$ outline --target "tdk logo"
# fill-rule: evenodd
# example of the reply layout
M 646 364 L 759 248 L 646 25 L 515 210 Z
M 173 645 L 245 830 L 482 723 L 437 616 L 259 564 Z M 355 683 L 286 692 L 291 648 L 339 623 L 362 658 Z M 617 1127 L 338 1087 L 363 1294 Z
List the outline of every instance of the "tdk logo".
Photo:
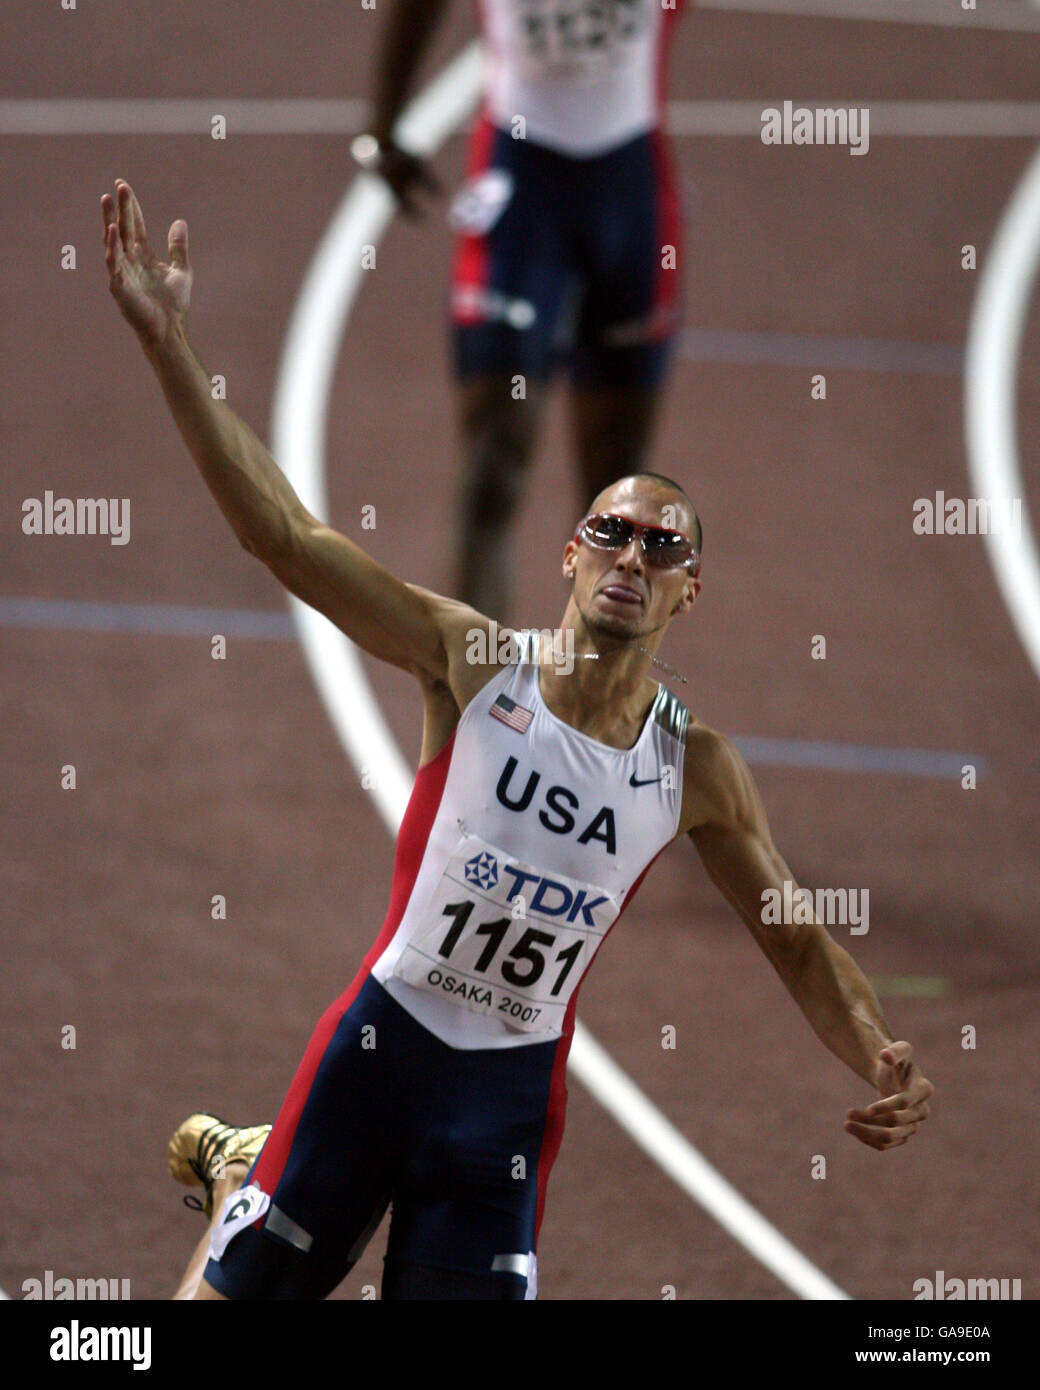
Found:
M 497 859 L 488 852 L 482 852 L 474 857 L 465 864 L 465 877 L 467 881 L 473 883 L 486 892 L 498 883 Z
M 502 865 L 502 873 L 512 881 L 505 901 L 510 902 L 520 895 L 526 884 L 537 884 L 527 905 L 529 911 L 552 917 L 559 917 L 572 924 L 581 912 L 583 925 L 595 926 L 592 910 L 609 901 L 605 895 L 588 900 L 585 888 L 576 893 L 566 885 L 546 877 L 531 873 L 512 865 Z M 486 890 L 498 883 L 498 862 L 493 855 L 485 851 L 475 856 L 464 864 L 466 880 Z
M 544 791 L 545 808 L 538 811 L 538 819 L 544 828 L 556 834 L 571 834 L 577 823 L 574 813 L 579 810 L 579 798 L 574 792 L 562 785 L 552 785 Z M 496 786 L 496 796 L 499 803 L 511 811 L 522 812 L 528 810 L 542 775 L 536 771 L 531 772 L 522 791 L 510 786 L 518 764 L 517 757 L 509 756 Z M 614 811 L 610 806 L 603 806 L 577 837 L 580 845 L 599 840 L 608 854 L 616 855 L 616 831 Z

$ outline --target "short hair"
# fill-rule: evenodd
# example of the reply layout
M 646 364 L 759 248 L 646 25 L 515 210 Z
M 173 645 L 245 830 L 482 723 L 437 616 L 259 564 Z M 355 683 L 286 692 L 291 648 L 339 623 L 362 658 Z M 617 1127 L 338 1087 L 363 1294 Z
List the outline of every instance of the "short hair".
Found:
M 625 481 L 629 478 L 646 479 L 666 485 L 679 493 L 685 499 L 694 517 L 694 533 L 691 539 L 697 552 L 698 560 L 703 556 L 703 529 L 701 521 L 692 501 L 683 487 L 673 479 L 660 473 L 648 471 L 640 471 L 617 479 L 616 483 Z

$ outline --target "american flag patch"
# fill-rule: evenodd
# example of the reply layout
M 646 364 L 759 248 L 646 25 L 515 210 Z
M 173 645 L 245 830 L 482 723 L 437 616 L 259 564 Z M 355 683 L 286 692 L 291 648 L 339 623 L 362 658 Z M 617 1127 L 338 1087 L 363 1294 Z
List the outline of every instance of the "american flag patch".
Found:
M 491 717 L 498 719 L 509 727 L 522 734 L 526 732 L 533 718 L 534 711 L 521 706 L 503 694 L 498 697 L 489 711 Z

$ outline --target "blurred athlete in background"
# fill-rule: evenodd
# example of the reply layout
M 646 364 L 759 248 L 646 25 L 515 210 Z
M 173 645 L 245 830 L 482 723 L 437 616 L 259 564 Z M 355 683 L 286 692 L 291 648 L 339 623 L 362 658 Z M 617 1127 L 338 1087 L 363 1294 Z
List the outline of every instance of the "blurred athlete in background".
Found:
M 451 290 L 451 315 L 462 441 L 462 479 L 454 595 L 485 613 L 506 619 L 512 597 L 512 568 L 508 538 L 533 451 L 551 369 L 566 354 L 573 382 L 573 425 L 581 509 L 613 479 L 642 470 L 679 315 L 681 211 L 670 155 L 661 129 L 667 51 L 684 0 L 478 0 L 486 59 L 480 110 L 471 133 L 467 180 L 451 205 L 451 221 L 458 233 Z M 384 178 L 407 213 L 420 211 L 420 195 L 438 188 L 425 162 L 394 144 L 393 130 L 446 0 L 395 0 L 379 52 L 373 127 L 353 144 L 360 164 Z

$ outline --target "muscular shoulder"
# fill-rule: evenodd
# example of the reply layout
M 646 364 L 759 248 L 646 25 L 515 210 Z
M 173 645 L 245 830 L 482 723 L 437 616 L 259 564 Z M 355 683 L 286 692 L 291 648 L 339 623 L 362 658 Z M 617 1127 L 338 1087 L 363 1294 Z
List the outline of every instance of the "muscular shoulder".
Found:
M 438 628 L 445 655 L 445 679 L 437 679 L 415 670 L 428 696 L 452 699 L 460 712 L 500 668 L 496 642 L 497 624 L 465 603 L 410 584 L 409 588 L 423 598 Z
M 463 710 L 500 668 L 496 653 L 491 651 L 497 625 L 476 610 L 463 603 L 410 584 L 409 588 L 422 598 L 436 624 L 443 652 L 442 674 L 435 674 L 415 666 L 412 670 L 423 690 L 424 706 L 423 734 L 420 764 L 424 765 L 439 753 L 457 726 Z
M 732 740 L 722 733 L 698 722 L 691 722 L 686 741 L 684 765 L 682 830 L 686 832 L 706 824 L 737 824 L 746 819 L 757 799 L 752 779 L 744 761 Z

